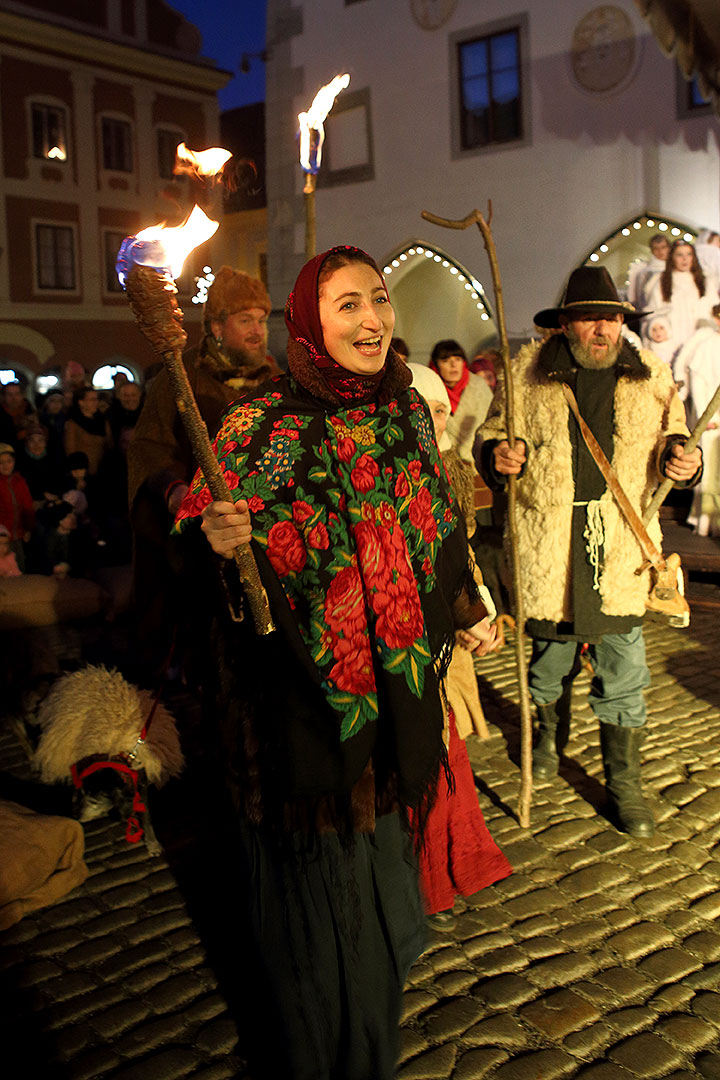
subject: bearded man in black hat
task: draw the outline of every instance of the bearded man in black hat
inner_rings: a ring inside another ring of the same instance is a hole
[[[641,550],[587,446],[569,406],[563,384],[573,390],[580,413],[604,451],[632,505],[641,517],[657,485],[666,475],[680,487],[696,483],[701,473],[701,451],[683,452],[688,433],[683,409],[667,364],[630,344],[622,335],[623,323],[646,315],[621,300],[605,268],[584,266],[571,273],[561,307],[539,311],[534,320],[539,327],[557,331],[544,342],[523,347],[514,363],[517,444],[510,450],[504,427],[504,388],[500,385],[486,422],[479,428],[475,449],[476,463],[492,488],[500,489],[510,475],[518,475],[517,496],[519,544],[528,632],[534,641],[528,681],[538,715],[538,736],[533,755],[533,776],[542,780],[558,774],[559,748],[567,737],[572,680],[577,672],[580,646],[587,642],[594,672],[589,701],[599,721],[606,786],[620,828],[639,838],[654,834],[653,815],[640,790],[640,749],[646,717],[643,689],[650,683],[641,626],[651,582]],[[657,516],[647,529],[658,549],[662,540]]]
[[[149,670],[159,665],[169,648],[173,627],[180,614],[175,547],[169,539],[172,521],[197,467],[189,439],[179,414],[169,377],[164,369],[154,378],[128,448],[129,505],[133,534],[133,598],[139,631],[138,639],[147,645],[145,665]],[[267,321],[272,305],[263,281],[225,265],[219,269],[209,290],[204,310],[203,331],[199,344],[185,351],[183,362],[203,420],[212,439],[229,404],[280,371],[274,359],[267,351]]]

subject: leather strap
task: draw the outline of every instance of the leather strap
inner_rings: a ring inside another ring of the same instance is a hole
[[[649,563],[659,569],[665,569],[665,557],[658,550],[649,535],[640,517],[630,502],[620,483],[614,470],[597,440],[580,413],[576,398],[572,390],[567,384],[563,383],[562,388],[569,406],[575,417],[587,447],[604,478],[620,510],[638,542],[645,558]]]

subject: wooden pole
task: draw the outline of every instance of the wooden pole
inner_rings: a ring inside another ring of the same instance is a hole
[[[175,299],[176,291],[171,281],[151,267],[135,267],[127,276],[125,285],[130,303],[140,328],[162,358],[172,386],[178,411],[187,432],[194,454],[214,501],[234,501],[212,448],[205,423],[201,415],[182,361],[182,349],[186,341],[186,335],[182,326],[183,314]],[[233,554],[252,614],[257,634],[266,635],[274,630],[268,601],[250,544],[238,545]]]
[[[692,432],[684,447],[686,452],[691,452],[695,449],[712,418],[720,406],[720,385],[719,385]],[[652,519],[673,486],[673,481],[666,477],[657,488],[643,516],[643,522],[646,526]]]
[[[308,172],[305,176],[305,184],[303,189],[305,204],[305,258],[307,262],[316,255],[316,210],[315,201],[316,175]]]
[[[512,575],[515,604],[515,656],[520,699],[521,727],[521,779],[517,819],[522,827],[529,828],[532,796],[532,720],[525,649],[524,612],[517,528],[517,478],[511,474],[508,479],[508,530],[510,541]],[[515,443],[514,404],[514,390],[505,317],[501,279],[494,240],[490,226],[492,218],[492,205],[489,200],[487,221],[477,208],[461,220],[446,219],[426,211],[421,212],[424,219],[438,226],[455,229],[464,229],[476,223],[481,233],[489,260],[496,302],[496,312],[500,339],[506,398],[506,427],[509,445],[514,448]]]

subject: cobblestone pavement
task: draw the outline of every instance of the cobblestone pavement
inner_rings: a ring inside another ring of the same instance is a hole
[[[660,827],[654,839],[639,842],[619,833],[605,817],[597,727],[586,703],[587,673],[576,680],[573,731],[560,778],[535,788],[530,830],[521,830],[514,816],[518,791],[518,711],[511,649],[477,664],[492,737],[487,742],[469,741],[483,811],[493,834],[516,868],[513,876],[459,904],[456,930],[431,934],[428,949],[413,968],[405,994],[399,1079],[547,1080],[578,1076],[588,1080],[720,1078],[720,930],[720,681],[717,670],[717,611],[698,611],[686,632],[653,625],[646,628],[652,681],[644,774]],[[34,1075],[71,1080],[217,1080],[249,1077],[236,1053],[237,1031],[170,861],[125,844],[122,824],[104,819],[86,826],[89,880],[61,903],[30,916],[0,936],[5,1029],[2,1042],[5,1080]],[[0,735],[0,769],[23,776],[23,754],[9,731]]]

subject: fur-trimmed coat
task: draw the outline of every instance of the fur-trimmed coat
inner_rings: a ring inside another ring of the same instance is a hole
[[[660,479],[662,458],[672,444],[688,436],[684,412],[668,366],[648,351],[639,352],[625,342],[614,370],[596,373],[573,367],[565,337],[553,338],[542,346],[537,343],[523,347],[514,362],[515,380],[516,436],[527,443],[527,463],[517,485],[519,548],[527,619],[574,624],[584,602],[592,603],[593,597],[578,594],[579,561],[586,565],[585,582],[592,590],[592,574],[585,549],[578,552],[578,520],[587,525],[587,509],[572,504],[589,496],[576,488],[578,448],[582,440],[563,393],[562,381],[573,385],[578,376],[588,388],[598,376],[598,384],[614,390],[612,410],[606,409],[606,452],[627,495],[641,517]],[[649,588],[649,573],[635,574],[643,559],[639,546],[603,481],[589,497],[599,514],[604,532],[597,583],[602,616],[643,616]],[[504,427],[504,388],[501,380],[488,418],[478,431],[476,458],[487,475],[488,455],[482,451],[507,436]],[[602,445],[603,441],[592,414],[592,393],[586,393],[579,410]],[[647,528],[657,547],[662,541],[657,516]],[[611,632],[610,624],[600,632]]]

